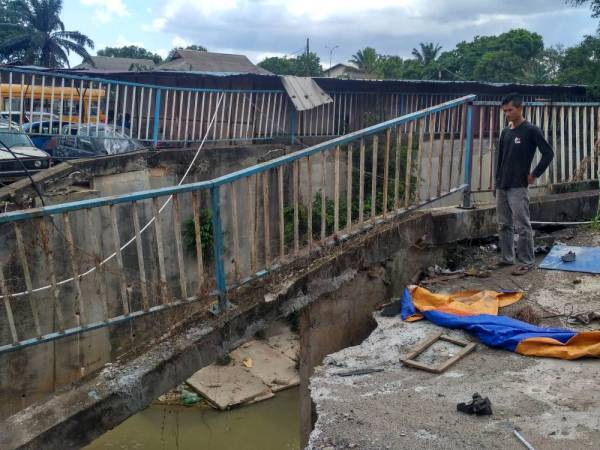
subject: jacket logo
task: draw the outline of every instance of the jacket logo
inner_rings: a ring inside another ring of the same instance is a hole
[[[515,137],[514,142],[515,144],[519,144],[521,143],[521,139],[519,137]]]

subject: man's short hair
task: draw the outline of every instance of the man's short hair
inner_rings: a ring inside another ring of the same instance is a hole
[[[510,93],[503,98],[501,102],[501,106],[507,105],[511,103],[517,108],[522,106],[523,104],[523,98],[520,94],[514,93]]]

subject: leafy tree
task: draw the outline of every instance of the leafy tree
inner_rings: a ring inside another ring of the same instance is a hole
[[[404,62],[401,57],[393,55],[380,55],[378,59],[379,59],[377,71],[378,75],[385,79],[400,79],[404,78]]]
[[[172,61],[175,57],[175,55],[177,51],[182,49],[200,51],[207,51],[207,49],[203,46],[194,44],[186,47],[178,47],[171,49],[166,59],[166,61]]]
[[[560,63],[560,69],[556,80],[560,83],[571,84],[584,84],[588,85],[590,94],[596,97],[600,96],[600,36],[586,36],[581,43],[564,51],[564,55]]]
[[[496,36],[478,36],[471,42],[460,42],[455,49],[441,54],[436,63],[442,68],[443,79],[455,79],[514,82],[524,78],[526,69],[532,63],[543,56],[544,45],[542,35],[522,29],[515,29]],[[494,61],[503,58],[509,58],[511,61]]]
[[[309,76],[321,76],[323,72],[322,67],[320,63],[320,59],[316,53],[310,52],[308,55],[304,54],[294,58],[269,57],[258,63],[259,66],[275,74],[282,75]]]
[[[596,18],[600,18],[600,0],[566,0],[567,2],[568,3],[576,7],[582,6],[588,4],[589,4],[590,8],[592,12],[592,17]]]
[[[107,47],[103,49],[97,51],[97,56],[118,57],[140,59],[148,59],[152,60],[156,64],[160,64],[162,60],[161,56],[157,54],[151,52],[146,49],[133,45],[128,46],[118,47]]]
[[[442,48],[439,44],[427,43],[428,44],[420,43],[420,49],[414,48],[413,47],[412,54],[416,58],[418,62],[425,66],[426,66],[434,62],[438,56]]]
[[[258,66],[275,74],[282,75],[291,75],[293,71],[292,67],[292,63],[293,59],[289,59],[280,57],[267,57],[262,61],[258,63]]]
[[[5,22],[0,25],[0,30],[9,32],[0,44],[0,52],[7,61],[14,62],[19,61],[26,64],[34,64],[52,68],[69,66],[68,55],[72,52],[82,57],[84,61],[92,62],[86,47],[93,48],[93,41],[85,35],[78,31],[66,31],[63,23],[60,18],[62,7],[62,0],[17,0],[9,4],[15,21],[11,23]]]
[[[356,52],[349,61],[357,66],[361,70],[368,74],[374,74],[377,72],[379,60],[380,57],[375,49],[371,47],[367,47]]]

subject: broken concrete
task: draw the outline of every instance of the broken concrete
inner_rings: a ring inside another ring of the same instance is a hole
[[[600,394],[597,389],[598,361],[589,359],[573,361],[528,357],[479,345],[476,351],[459,361],[443,374],[437,375],[404,366],[398,358],[411,351],[426,337],[441,331],[457,338],[473,341],[472,337],[459,330],[444,329],[426,321],[405,323],[398,317],[386,318],[374,313],[378,326],[362,344],[328,355],[311,380],[310,387],[318,418],[310,438],[309,449],[338,449],[349,448],[372,449],[482,449],[519,449],[524,448],[512,433],[517,427],[534,448],[553,449],[580,449],[597,448],[600,444]],[[535,270],[521,277],[512,277],[509,268],[495,271],[487,279],[467,278],[442,281],[428,287],[436,292],[483,288],[521,290],[526,292],[525,299],[501,310],[501,314],[514,315],[526,305],[541,312],[541,326],[567,326],[568,316],[564,305],[571,304],[576,311],[598,307],[598,276]],[[457,411],[457,403],[469,401],[475,392],[489,398],[493,406],[493,416],[468,416]],[[598,244],[600,235],[583,228],[572,241],[582,245]],[[367,367],[383,368],[384,372],[352,377],[339,377],[338,372]],[[427,358],[445,358],[457,350],[442,342]],[[479,263],[484,267],[496,258],[495,253],[482,251]],[[590,329],[590,325],[576,325],[577,330]]]
[[[303,255],[260,280],[248,284],[229,293],[229,300],[238,307],[217,319],[198,312],[180,328],[158,341],[149,341],[146,346],[109,366],[96,375],[60,389],[49,401],[37,403],[13,415],[0,424],[0,448],[78,448],[146,406],[161,394],[178,385],[198,370],[249,339],[267,324],[335,292],[359,274],[370,277],[368,268],[386,263],[391,270],[395,261],[412,261],[406,268],[398,262],[395,279],[410,278],[423,268],[418,255],[424,249],[445,244],[451,240],[493,234],[495,229],[493,207],[469,211],[448,209],[426,213],[417,213],[376,225],[346,241]],[[582,215],[594,209],[597,193],[579,193],[582,203]],[[554,215],[572,207],[572,201],[568,198],[563,202],[552,200]],[[398,259],[399,248],[406,259]],[[346,346],[341,338],[336,344]],[[313,348],[316,356],[319,348]],[[367,314],[363,321],[370,320]],[[356,306],[349,302],[348,307]]]

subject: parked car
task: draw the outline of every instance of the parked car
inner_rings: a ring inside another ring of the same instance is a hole
[[[66,121],[61,121],[56,119],[51,121],[49,120],[39,121],[26,123],[22,127],[23,131],[30,135],[30,137],[36,147],[47,152],[52,155],[57,142],[55,135],[58,135],[62,124],[62,128],[70,125],[70,122]]]
[[[53,150],[53,157],[60,159],[68,159],[112,155],[145,149],[144,145],[140,142],[128,136],[128,130],[124,130],[103,124],[71,124],[63,128],[63,132],[59,137],[56,145]]]
[[[21,116],[21,112],[17,111],[0,111],[0,118],[10,120],[15,123],[20,123],[22,116],[23,123],[25,123],[29,122],[29,119],[28,114],[24,113]]]
[[[27,175],[27,171],[31,174],[50,167],[51,159],[49,154],[35,147],[28,135],[19,130],[13,128],[3,127],[0,130],[0,183],[10,182]]]

